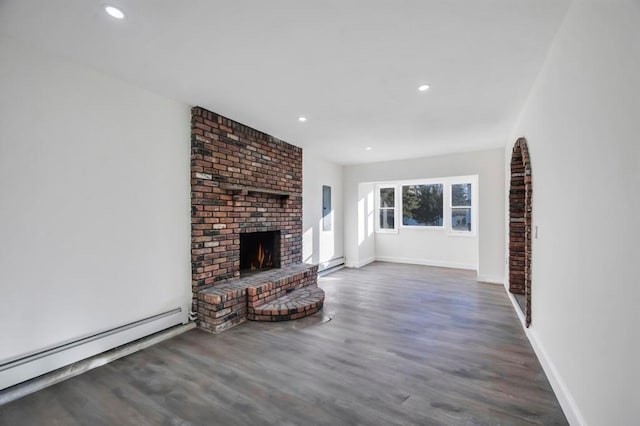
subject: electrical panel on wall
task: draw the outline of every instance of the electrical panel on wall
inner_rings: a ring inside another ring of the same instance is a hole
[[[329,186],[323,185],[322,190],[322,215],[323,231],[332,231],[332,219],[331,196],[331,187]]]

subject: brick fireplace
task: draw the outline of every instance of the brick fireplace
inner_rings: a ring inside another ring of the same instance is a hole
[[[302,149],[200,107],[194,107],[192,111],[191,136],[192,281],[194,311],[198,312],[199,325],[205,330],[217,332],[243,321],[254,312],[261,304],[277,304],[277,298],[286,293],[288,302],[267,320],[287,319],[282,312],[299,308],[292,290],[316,286],[317,266],[302,264]],[[255,243],[255,247],[241,254],[241,248]],[[316,310],[321,308],[324,297],[323,293],[321,300],[316,300]],[[302,313],[313,311],[305,305]],[[285,314],[289,316],[301,313],[297,311]],[[267,294],[263,299],[256,294]]]

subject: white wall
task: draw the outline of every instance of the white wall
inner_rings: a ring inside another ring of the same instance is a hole
[[[356,200],[352,199],[353,194],[348,191],[345,191],[345,211],[345,221],[348,225],[345,229],[345,264],[349,267],[361,267],[376,260],[376,252],[375,225],[376,218],[375,211],[375,194],[374,196],[375,184],[364,182],[357,184]],[[353,217],[346,216],[349,214],[356,214],[355,221]],[[350,239],[356,237],[356,242]],[[356,210],[350,210],[353,206]]]
[[[57,59],[6,38],[0,38],[0,252],[0,364],[7,360],[180,307],[184,309],[175,322],[186,321],[190,297],[189,108],[185,105],[157,96],[96,72]],[[10,383],[9,372],[0,372],[0,389]],[[77,360],[62,356],[63,363]],[[93,350],[99,352],[110,348],[102,346]],[[124,343],[111,341],[107,346]]]
[[[538,228],[538,238],[532,241],[532,324],[528,332],[571,424],[608,425],[637,425],[637,411],[640,401],[638,360],[639,324],[638,263],[639,259],[638,199],[640,156],[637,122],[640,116],[640,3],[620,0],[575,0],[558,33],[507,149],[508,154],[517,137],[525,136],[529,144],[533,181],[533,226]]]
[[[342,166],[327,161],[307,150],[303,150],[303,262],[308,263],[319,264],[319,269],[323,270],[344,263],[343,222],[343,200],[342,183],[343,175]],[[332,191],[332,225],[331,230],[323,230],[322,201],[322,185],[330,186]]]
[[[479,183],[479,194],[478,261],[479,278],[496,282],[503,282],[504,264],[504,149],[482,151],[406,160],[349,166],[344,167],[345,213],[345,249],[347,265],[357,267],[380,255],[387,258],[398,250],[404,250],[397,257],[410,257],[405,252],[406,244],[380,246],[389,243],[388,235],[377,235],[367,229],[364,240],[359,225],[359,216],[368,216],[366,209],[369,190],[373,195],[373,185],[363,183],[456,176],[478,175]],[[421,243],[426,246],[437,247],[441,236],[438,231],[414,230],[416,231],[404,231],[406,238],[421,239],[410,243],[416,246]],[[423,253],[425,263],[436,260],[442,265],[446,263],[454,267],[456,263],[463,264],[452,250],[450,257],[445,258],[429,259],[435,253]],[[451,244],[474,245],[473,238],[462,242],[460,237],[449,237]]]

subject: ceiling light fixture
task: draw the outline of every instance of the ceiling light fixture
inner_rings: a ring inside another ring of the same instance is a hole
[[[368,151],[372,150],[372,147],[366,147],[365,150]]]
[[[113,6],[108,5],[104,7],[104,8],[107,13],[114,18],[119,19],[124,19],[125,16],[123,12],[119,9]]]
[[[303,116],[299,116],[298,119],[299,122],[306,122],[307,120],[307,118]]]
[[[419,91],[425,91],[429,89],[429,85],[423,84],[424,85],[420,85],[418,88]]]

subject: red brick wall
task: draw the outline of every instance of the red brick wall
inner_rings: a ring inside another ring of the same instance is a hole
[[[239,257],[240,233],[281,230],[281,266],[302,262],[302,149],[286,143],[266,134],[199,107],[194,107],[192,111],[191,134],[191,198],[192,220],[192,284],[194,292],[204,287],[234,280],[239,277]],[[282,195],[252,190],[246,192],[246,188],[282,192]]]
[[[509,226],[509,288],[512,293],[525,295],[525,308],[526,326],[531,323],[531,279],[530,275],[531,261],[531,224],[532,198],[531,171],[530,162],[527,144],[525,138],[520,138],[514,146],[510,165],[511,171],[510,181],[509,204],[510,219]]]

